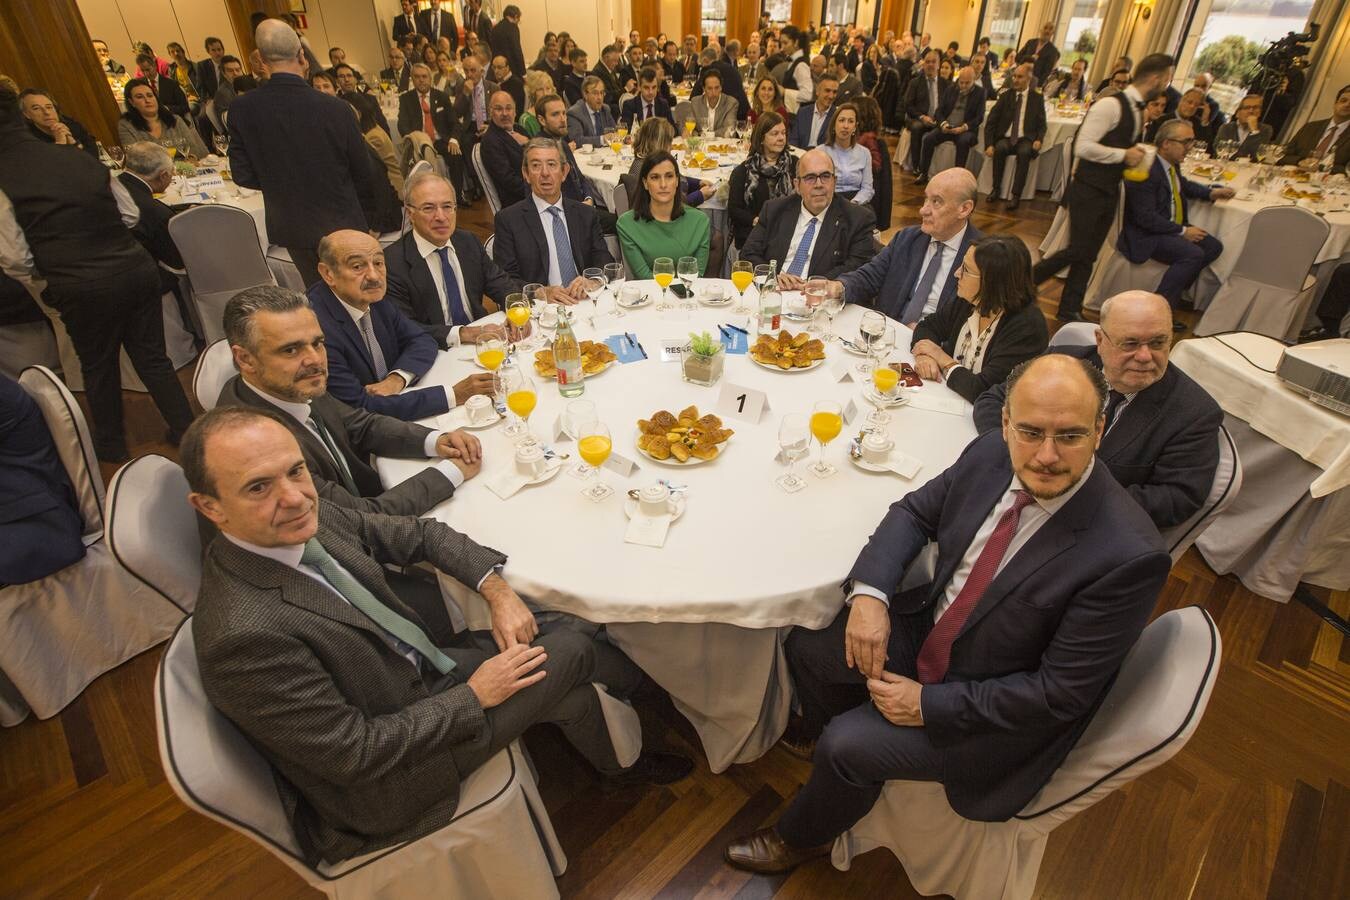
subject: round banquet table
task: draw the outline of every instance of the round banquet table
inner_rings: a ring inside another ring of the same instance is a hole
[[[577,306],[579,340],[632,332],[650,358],[612,367],[586,381],[586,393],[613,434],[615,452],[639,464],[627,478],[605,468],[601,476],[617,493],[599,504],[584,498],[569,459],[560,474],[501,501],[484,482],[513,463],[513,446],[498,424],[475,432],[484,443],[484,471],[427,514],[510,556],[503,576],[537,608],[562,611],[608,626],[609,637],[664,687],[699,732],[713,772],[757,758],[771,747],[785,727],[792,692],[780,644],[791,626],[824,628],[842,607],[841,584],[866,541],[891,504],[947,467],[975,435],[969,404],[940,383],[913,390],[910,404],[894,409],[886,429],[902,451],[923,463],[912,479],[863,471],[847,459],[847,438],[858,432],[869,409],[857,380],[838,381],[837,361],[859,362],[836,343],[826,344],[827,361],[810,371],[783,372],[761,368],[744,355],[728,355],[721,383],[707,388],[682,381],[679,362],[661,362],[661,341],[685,339],[690,331],[716,331],[718,323],[747,324],[730,307],[656,312],[654,303],[616,319],[605,299],[597,316],[588,300]],[[712,413],[727,382],[764,391],[771,407],[755,425],[718,412],[734,433],[715,460],[696,466],[662,465],[636,450],[637,420],[664,408],[676,414],[688,404]],[[773,482],[786,468],[776,460],[778,423],[786,412],[809,414],[814,403],[826,399],[859,407],[857,416],[825,451],[839,472],[823,481],[806,470],[817,449],[797,467],[810,486],[794,494],[783,493]],[[688,486],[687,507],[660,549],[625,543],[624,492],[659,479]],[[551,439],[564,403],[552,381],[534,376],[540,399],[530,421],[532,433],[561,452],[575,453],[574,445]],[[443,352],[419,386],[453,383],[478,370],[467,347]],[[442,588],[471,628],[487,625],[486,608],[477,594],[442,575]],[[397,484],[429,464],[426,460],[378,459],[377,467],[385,485]],[[853,337],[863,310],[850,304],[835,320],[837,334]],[[909,329],[895,322],[898,347],[890,359],[909,360]],[[457,428],[460,414],[453,411],[427,425]],[[655,297],[654,282],[636,282]]]
[[[606,147],[591,148],[579,147],[574,155],[581,173],[596,186],[607,208],[614,210],[614,193],[619,185],[619,177],[629,172],[634,160],[631,146],[626,146],[618,156]],[[725,218],[726,190],[733,168],[745,159],[745,153],[739,152],[710,154],[719,163],[716,169],[692,168],[687,150],[675,150],[674,154],[682,176],[691,177],[714,184],[713,196],[706,198],[699,208],[706,212],[719,211]],[[732,138],[714,138],[707,142],[713,144],[736,145]],[[720,225],[715,218],[713,225]]]

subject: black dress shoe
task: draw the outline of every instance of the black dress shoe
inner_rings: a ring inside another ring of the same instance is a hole
[[[1066,322],[1082,322],[1084,320],[1080,313],[1073,311],[1058,311],[1056,317],[1059,321]]]
[[[1012,212],[1017,210],[1020,205],[1020,198],[1015,197],[1007,202],[1005,209],[1006,212]]]
[[[674,783],[686,777],[692,772],[693,762],[680,754],[654,751],[644,751],[633,765],[616,773],[602,775],[602,791],[610,792],[633,786],[662,785]]]
[[[929,177],[925,174],[917,174],[913,183],[916,185],[922,185],[928,183]]]
[[[724,852],[724,857],[728,863],[738,868],[762,874],[777,874],[791,870],[803,862],[829,854],[833,842],[802,849],[789,847],[779,836],[773,827],[764,828],[729,843]]]

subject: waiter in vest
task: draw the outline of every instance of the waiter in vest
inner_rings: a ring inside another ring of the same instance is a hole
[[[1075,138],[1074,167],[1066,197],[1070,221],[1069,246],[1041,260],[1034,269],[1034,279],[1038,285],[1068,266],[1069,271],[1056,316],[1062,321],[1082,321],[1081,308],[1093,268],[1116,213],[1124,168],[1137,166],[1146,155],[1139,143],[1142,134],[1143,110],[1146,101],[1171,82],[1174,62],[1171,56],[1159,53],[1147,56],[1136,66],[1131,83],[1121,92],[1092,104]]]

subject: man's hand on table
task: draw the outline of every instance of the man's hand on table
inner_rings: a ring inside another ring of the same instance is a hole
[[[1236,192],[1231,188],[1224,187],[1211,189],[1210,198],[1213,201],[1230,199],[1234,197]]]
[[[391,372],[383,380],[365,386],[366,393],[372,396],[392,396],[397,394],[407,386],[401,375],[395,372]]]
[[[465,378],[454,385],[452,389],[455,399],[455,406],[462,406],[471,396],[480,395],[490,395],[493,390],[493,375],[490,371],[483,373],[476,373]]]
[[[888,607],[874,596],[856,595],[852,599],[852,604],[847,623],[845,637],[846,662],[849,667],[857,669],[863,676],[872,679],[881,678],[886,660],[891,626]]]
[[[482,454],[481,445],[477,437],[461,429],[442,433],[436,443],[437,454],[442,458],[454,460],[463,460],[470,463],[480,463]]]
[[[506,341],[506,327],[502,324],[487,324],[479,326],[469,325],[462,326],[459,333],[460,344],[467,346],[473,346],[482,337],[489,336]]]
[[[867,685],[873,704],[886,720],[898,726],[922,726],[923,722],[920,698],[922,685],[911,679],[884,670],[879,679],[868,678]]]
[[[538,626],[533,614],[511,587],[498,575],[494,573],[486,578],[480,588],[480,592],[489,605],[491,615],[493,639],[501,651],[519,644],[528,645],[538,634]]]
[[[545,289],[545,296],[548,301],[569,306],[574,305],[586,296],[586,288],[587,280],[579,275],[566,287],[558,285],[550,286]]]
[[[806,282],[804,278],[785,272],[777,275],[777,283],[780,290],[791,291],[802,290]]]

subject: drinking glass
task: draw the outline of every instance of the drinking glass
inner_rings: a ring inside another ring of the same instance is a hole
[[[106,149],[109,156],[118,168],[122,168],[125,155],[125,151],[123,147],[119,145],[109,145]]]
[[[490,371],[496,372],[505,360],[506,350],[504,341],[494,335],[489,334],[481,337],[476,341],[476,358],[479,365]]]
[[[613,489],[602,482],[600,475],[600,468],[610,455],[612,450],[612,440],[608,427],[602,423],[592,422],[577,443],[578,452],[584,462],[591,466],[591,485],[582,491],[582,495],[594,502],[601,502],[614,493]]]
[[[591,400],[577,399],[569,402],[565,405],[562,416],[562,429],[576,443],[583,435],[591,433],[598,421],[598,417],[595,405]],[[592,467],[580,458],[570,471],[576,477],[584,478],[589,475]]]
[[[686,118],[683,124],[686,136],[692,136],[696,130],[697,124],[695,120],[692,118]]]
[[[859,327],[859,331],[861,342],[867,350],[867,358],[855,368],[861,376],[869,376],[874,366],[872,361],[874,351],[884,336],[886,329],[886,321],[884,316],[876,311],[866,311],[862,317]]]
[[[593,315],[599,315],[598,300],[603,294],[606,283],[604,269],[597,267],[585,269],[582,274],[584,290],[587,296],[591,301],[593,306]]]
[[[695,307],[694,294],[694,284],[699,274],[699,266],[697,258],[692,256],[687,256],[678,258],[676,271],[679,278],[685,288],[686,294],[683,306],[690,308]]]
[[[605,264],[602,271],[613,303],[615,317],[623,317],[625,314],[618,301],[619,295],[626,280],[626,274],[624,264],[620,262]]]
[[[806,487],[808,483],[803,479],[795,474],[795,463],[809,453],[809,444],[811,433],[805,416],[798,414],[788,414],[782,418],[778,434],[778,442],[783,459],[788,463],[788,472],[775,479],[774,483],[781,489],[789,493],[798,491]]]
[[[814,405],[810,420],[810,431],[816,438],[820,447],[820,454],[816,463],[809,468],[817,477],[824,478],[829,477],[837,472],[836,467],[824,461],[824,447],[841,433],[843,423],[841,407],[836,403],[822,400]]]
[[[528,350],[524,328],[529,322],[532,316],[531,304],[524,293],[509,293],[506,298],[506,308],[505,315],[510,327],[510,336],[513,354],[516,349]]]
[[[753,272],[753,277],[758,293],[762,296],[769,286],[768,284],[773,267],[769,265],[755,265]]]
[[[810,316],[808,327],[808,333],[815,334],[821,334],[818,318],[818,312],[825,302],[827,291],[827,282],[819,277],[808,280],[803,287],[802,294],[804,302]]]
[[[734,287],[738,290],[740,296],[737,304],[733,311],[738,314],[745,314],[750,311],[745,302],[745,293],[754,280],[754,265],[747,261],[739,260],[733,264],[730,277]]]
[[[837,295],[827,292],[822,308],[829,321],[828,329],[823,339],[826,343],[840,340],[832,327],[834,318],[842,311],[845,303],[842,291]]]
[[[894,400],[897,396],[899,373],[880,360],[872,370],[871,375],[874,394],[870,392],[868,399],[873,402],[874,408],[867,418],[868,422],[877,425],[885,425],[891,421],[891,417],[884,409],[884,405]]]
[[[229,143],[228,137],[224,135],[218,134],[213,137],[213,144],[221,157],[227,156]]]
[[[616,126],[615,133],[620,143],[624,142],[629,133],[629,129],[621,123]]]
[[[506,407],[519,418],[502,430],[505,435],[516,440],[517,445],[524,443],[530,438],[528,419],[537,404],[537,394],[532,377],[516,363],[502,369]]]
[[[748,120],[744,119],[739,119],[736,124],[735,131],[733,136],[738,139],[748,136]]]
[[[531,308],[533,317],[537,320],[542,311],[542,305],[547,303],[547,288],[541,283],[527,283],[522,288],[522,294]],[[533,334],[524,338],[520,345],[523,350],[529,351],[538,347],[542,342],[543,338],[537,338]]]
[[[602,138],[604,145],[608,147],[617,157],[622,147],[622,141],[614,131],[610,131],[605,133]]]
[[[659,311],[665,311],[671,308],[667,301],[667,289],[675,276],[675,263],[671,258],[665,257],[655,258],[653,265],[653,277],[662,291],[661,298],[656,308]]]

